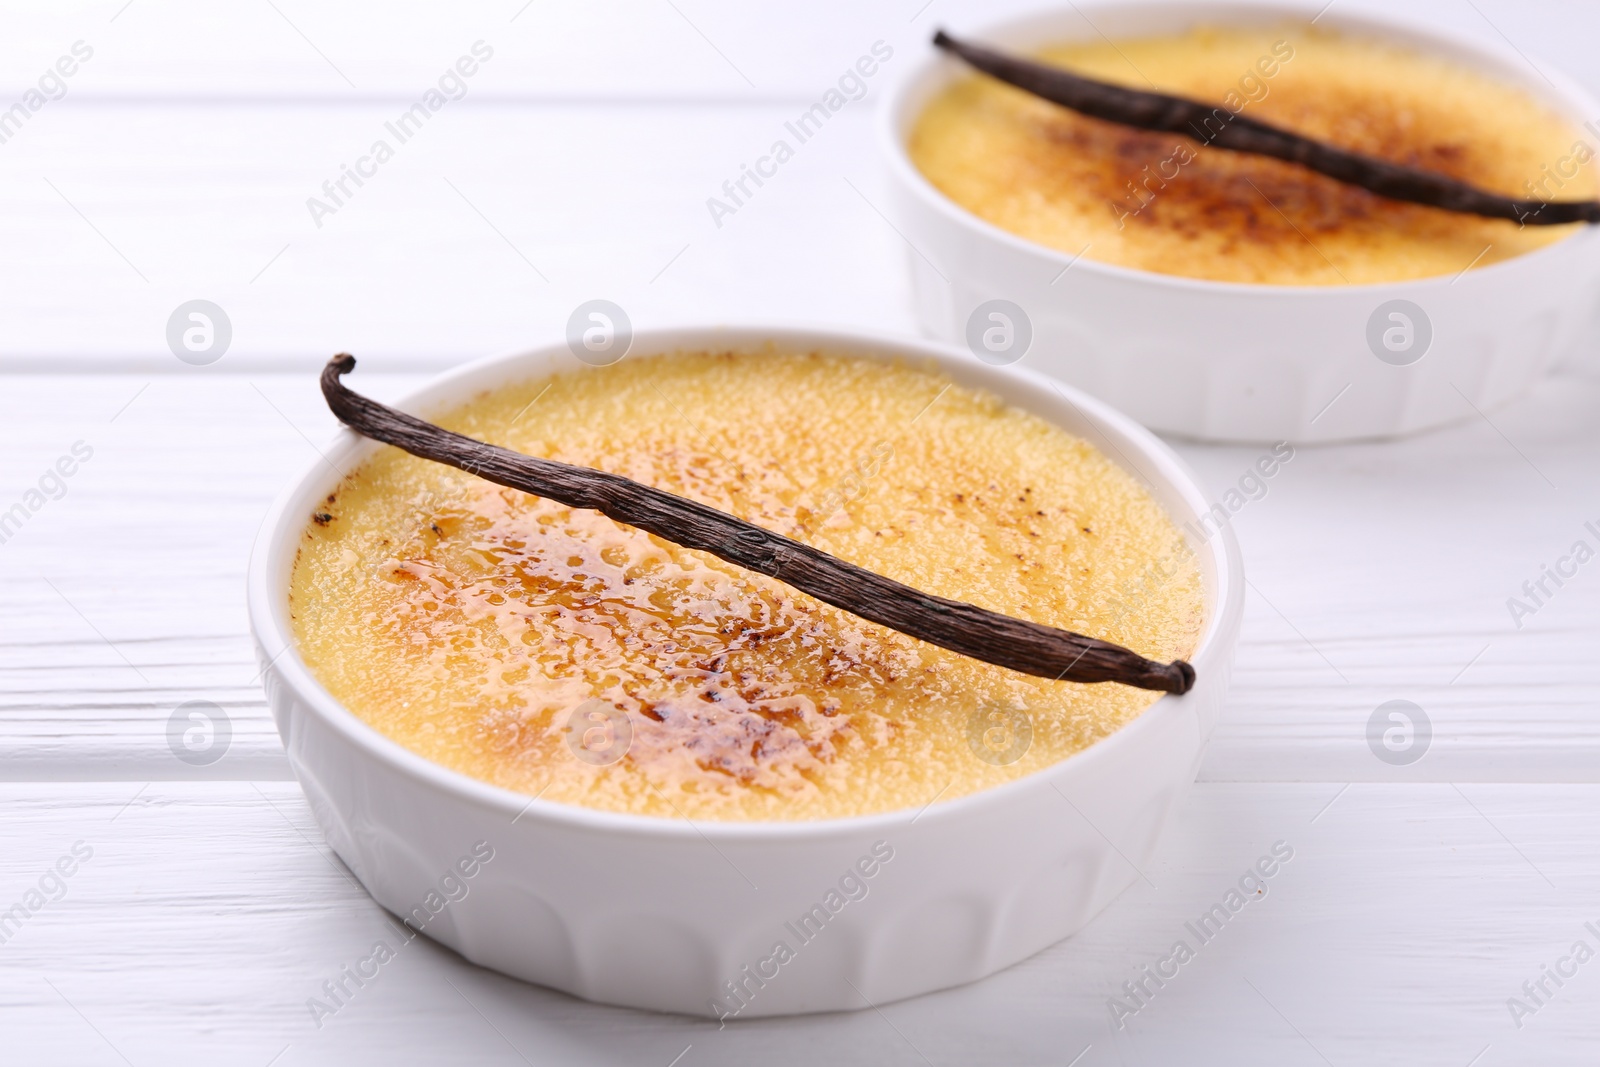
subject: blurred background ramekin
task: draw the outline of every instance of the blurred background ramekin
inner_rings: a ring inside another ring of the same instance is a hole
[[[1242,284],[1193,279],[1120,267],[1066,254],[1004,231],[958,206],[926,180],[906,153],[909,131],[932,96],[971,70],[927,43],[889,90],[880,110],[879,139],[889,172],[892,218],[907,239],[918,323],[932,337],[960,341],[977,306],[998,298],[1020,306],[1032,322],[1027,365],[1104,399],[1153,429],[1202,440],[1326,442],[1402,435],[1469,418],[1518,396],[1593,330],[1600,273],[1600,233],[1592,226],[1539,250],[1462,274],[1373,285],[1310,287]],[[985,26],[962,27],[967,39],[1027,54],[1058,43],[1181,32],[1196,25],[1269,26],[1311,20],[1319,7],[1276,3],[1133,3],[1067,5]],[[1600,102],[1569,79],[1542,73],[1517,53],[1398,18],[1347,14],[1323,7],[1317,27],[1409,46],[1516,85],[1578,126],[1600,119]],[[1423,355],[1403,365],[1380,359],[1368,341],[1370,323],[1387,319],[1395,300],[1420,308],[1419,334],[1432,333]]]

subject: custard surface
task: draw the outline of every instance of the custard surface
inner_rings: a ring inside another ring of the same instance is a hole
[[[856,618],[771,579],[615,523],[386,449],[359,469],[308,520],[292,575],[290,610],[301,656],[333,695],[378,730],[430,759],[488,782],[551,800],[622,812],[703,820],[805,820],[918,807],[1012,780],[1082,749],[1136,717],[1158,695],[1120,685],[1044,681],[969,659]],[[713,505],[926,591],[1115,641],[1161,661],[1191,655],[1203,622],[1202,586],[1195,559],[1164,512],[1133,479],[1087,443],[993,398],[914,367],[825,354],[692,353],[639,359],[494,390],[435,421],[466,434],[527,453],[605,469]],[[573,710],[596,698],[626,717],[629,744],[619,752],[610,720],[568,723]],[[605,763],[576,758],[590,731]],[[1015,763],[1012,731],[1032,730],[1027,749]]]
[[[1063,252],[1126,267],[1218,281],[1295,285],[1367,284],[1451,274],[1496,263],[1560,240],[1580,225],[1541,228],[1394,202],[1284,162],[1204,146],[1198,138],[1136,130],[1077,114],[984,76],[962,77],[930,102],[911,131],[910,158],[933,185],[963,208],[1003,229]],[[1448,175],[1504,195],[1543,200],[1594,198],[1597,167],[1584,133],[1521,90],[1450,62],[1385,43],[1294,25],[1260,29],[1198,28],[1179,35],[1045,47],[1036,57],[1089,77],[1197,99],[1371,156]]]

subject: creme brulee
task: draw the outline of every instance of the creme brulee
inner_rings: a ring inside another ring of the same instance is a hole
[[[428,758],[484,781],[547,799],[614,811],[705,820],[793,820],[839,817],[919,806],[1012,780],[1082,750],[1134,718],[1159,695],[1114,684],[1055,683],[975,661],[861,620],[771,579],[582,510],[572,510],[388,448],[357,470],[309,518],[292,574],[290,609],[301,656],[332,695],[379,731]],[[826,354],[691,353],[638,359],[494,390],[437,420],[446,427],[526,453],[604,469],[704,502],[930,592],[1115,641],[1161,661],[1192,655],[1203,621],[1202,579],[1180,533],[1143,487],[1089,444],[1032,415],[915,367]],[[612,709],[573,723],[574,709]]]
[[[914,126],[907,150],[925,177],[954,202],[996,226],[1072,255],[1147,271],[1232,282],[1308,285],[1366,284],[1453,274],[1493,264],[1560,240],[1578,227],[1527,226],[1390,201],[1284,162],[1205,146],[1201,139],[1129,128],[1083,116],[986,77],[966,75],[932,100]],[[1523,91],[1454,63],[1377,41],[1288,25],[1272,29],[1201,28],[1175,35],[1044,48],[1038,58],[1102,80],[1218,103],[1222,113],[1254,118],[1372,156],[1450,176],[1505,195],[1538,200],[1593,198],[1598,190],[1593,153],[1580,131]]]

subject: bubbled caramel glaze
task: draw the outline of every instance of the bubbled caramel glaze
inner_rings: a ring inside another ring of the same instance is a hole
[[[1307,285],[1365,284],[1457,273],[1495,263],[1560,240],[1579,226],[1529,227],[1392,201],[1281,161],[1205,147],[1198,137],[1143,131],[1083,116],[989,78],[963,77],[929,104],[912,131],[908,151],[923,174],[955,202],[1001,228],[1065,252],[1126,267],[1221,281]],[[1203,28],[1172,36],[1045,48],[1038,58],[1104,81],[1184,95],[1373,157],[1444,174],[1504,195],[1577,200],[1596,196],[1596,168],[1582,132],[1512,85],[1501,84],[1458,65],[1375,41],[1345,37],[1300,25],[1251,30]]]
[[[1049,682],[962,657],[836,610],[771,579],[581,510],[573,510],[385,448],[309,515],[291,584],[291,611],[302,657],[334,696],[383,733],[450,768],[533,796],[617,811],[712,820],[828,818],[916,806],[1010,780],[1082,749],[1136,716],[1157,695],[1123,686]],[[931,592],[1116,641],[1162,661],[1192,654],[1204,613],[1197,565],[1172,523],[1136,482],[1088,444],[1028,414],[915,367],[820,353],[691,353],[639,359],[499,389],[437,419],[443,426],[523,452],[606,469],[720,508]],[[1031,721],[1031,746],[1014,764],[984,754],[968,740],[1020,710]],[[609,707],[624,725],[602,715],[569,726],[575,709]]]

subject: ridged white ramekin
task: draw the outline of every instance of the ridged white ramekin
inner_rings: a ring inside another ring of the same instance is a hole
[[[999,298],[1020,306],[1032,320],[1033,338],[1025,363],[1102,398],[1154,429],[1201,439],[1233,441],[1333,441],[1401,435],[1469,418],[1517,396],[1592,329],[1600,278],[1600,234],[1594,226],[1531,254],[1457,275],[1377,285],[1326,287],[1255,285],[1196,280],[1119,267],[1058,252],[1002,230],[956,205],[924,178],[906,153],[908,134],[925,105],[941,88],[971,72],[929,45],[911,59],[880,105],[880,141],[888,166],[891,216],[908,242],[918,322],[934,337],[960,341],[977,306]],[[1390,17],[1352,14],[1317,4],[1135,2],[1070,5],[988,26],[960,27],[970,40],[1025,52],[1053,43],[1182,31],[1194,25],[1259,25],[1308,20],[1322,6],[1318,27],[1388,40],[1444,57],[1518,86],[1579,125],[1600,121],[1600,102],[1566,78],[1542,75],[1517,53]],[[1432,327],[1432,342],[1420,359],[1401,366],[1417,349],[1380,359],[1367,339],[1371,322],[1405,327],[1383,306],[1398,299],[1419,306]]]
[[[1205,578],[1208,617],[1193,661],[1198,682],[1185,697],[1163,696],[1131,724],[1080,754],[1008,785],[916,809],[838,820],[789,823],[705,822],[623,815],[534,799],[455,773],[379,734],[335,700],[309,672],[294,645],[286,603],[291,569],[306,522],[338,481],[331,467],[351,471],[379,448],[347,430],[275,502],[254,545],[248,576],[249,614],[271,707],[291,763],[328,841],[380,904],[477,964],[595,1001],[712,1016],[716,997],[732,1008],[725,982],[742,981],[749,997],[739,1017],[861,1008],[975,980],[1023,959],[1079,929],[1139,875],[1175,805],[1192,782],[1228,683],[1243,605],[1243,572],[1232,529],[1192,544]],[[1083,437],[1137,476],[1180,526],[1207,511],[1209,502],[1183,463],[1155,436],[1096,400],[1027,371],[984,366],[968,354],[919,341],[811,329],[705,328],[640,333],[629,356],[684,350],[824,350],[887,359],[931,360],[961,384],[984,388]],[[444,375],[400,404],[428,416],[506,383],[581,367],[563,344],[481,360]],[[873,876],[855,875],[867,894],[833,913],[826,895],[865,860]],[[791,928],[820,904],[827,920],[813,919],[803,943]],[[787,942],[794,958],[771,963],[778,941]],[[927,714],[961,714],[963,709],[930,707]]]

